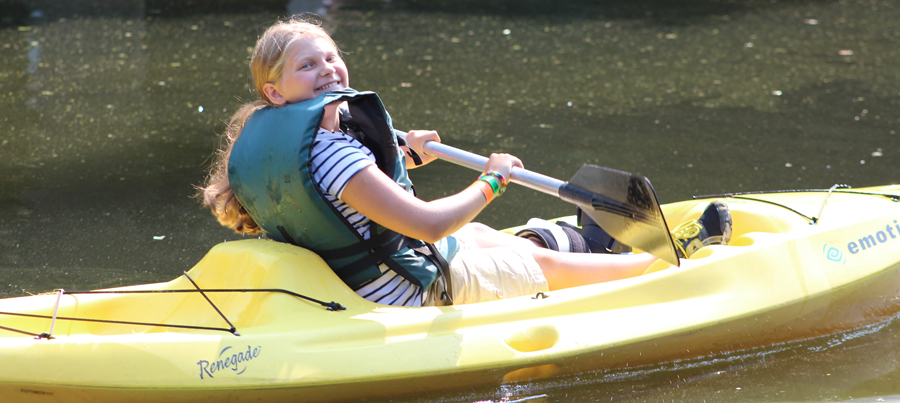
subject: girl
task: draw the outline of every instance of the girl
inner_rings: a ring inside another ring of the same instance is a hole
[[[354,291],[372,302],[409,306],[479,302],[637,276],[657,259],[648,253],[623,255],[609,254],[565,253],[545,248],[555,242],[546,230],[533,240],[509,235],[470,221],[505,189],[512,167],[524,167],[520,159],[508,154],[491,154],[483,173],[471,186],[454,195],[428,202],[415,197],[406,170],[435,160],[422,151],[426,141],[441,141],[437,131],[410,130],[405,141],[398,140],[388,116],[376,94],[352,91],[348,70],[333,39],[316,24],[292,19],[276,23],[261,36],[251,56],[251,69],[259,100],[243,106],[232,118],[224,135],[225,143],[202,190],[203,201],[224,225],[244,234],[264,233],[271,239],[303,246],[319,254]],[[686,241],[692,245],[682,255],[711,240],[727,241],[730,230],[730,216],[722,203],[712,205],[705,215],[715,218],[710,235],[705,228]]]

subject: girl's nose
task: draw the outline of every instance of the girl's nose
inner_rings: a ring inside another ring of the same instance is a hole
[[[330,63],[325,63],[323,67],[320,72],[322,76],[325,76],[333,74],[336,70],[334,66]]]

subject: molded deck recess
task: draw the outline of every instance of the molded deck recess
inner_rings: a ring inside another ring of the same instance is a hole
[[[524,352],[532,352],[544,350],[554,347],[559,340],[559,333],[555,327],[551,325],[543,325],[513,332],[506,336],[504,340],[508,346],[517,351]]]

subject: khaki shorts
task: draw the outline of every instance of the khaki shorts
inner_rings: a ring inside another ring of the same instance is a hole
[[[548,284],[540,267],[528,251],[512,247],[478,248],[474,241],[454,234],[460,244],[460,250],[449,263],[453,303],[455,305],[483,302],[528,295],[534,295],[540,292],[549,292]],[[440,281],[426,295],[425,305],[435,305],[434,299],[444,291]]]

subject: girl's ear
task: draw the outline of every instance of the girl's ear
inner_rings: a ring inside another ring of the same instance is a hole
[[[275,86],[274,84],[266,82],[263,87],[263,92],[270,102],[276,105],[281,106],[285,105],[286,101]]]

